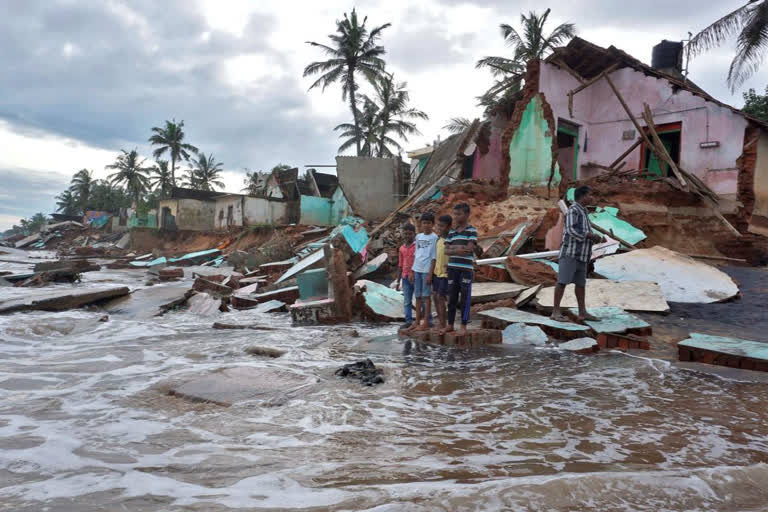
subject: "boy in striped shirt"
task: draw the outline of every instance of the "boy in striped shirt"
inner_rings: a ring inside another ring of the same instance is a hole
[[[448,301],[447,326],[442,332],[453,332],[458,303],[461,303],[461,324],[460,333],[465,334],[469,321],[474,264],[474,252],[478,238],[477,230],[469,224],[470,206],[465,203],[460,203],[454,206],[453,213],[454,227],[450,231],[445,241],[445,253],[448,257]]]

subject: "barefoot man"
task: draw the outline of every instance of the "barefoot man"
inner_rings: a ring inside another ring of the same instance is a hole
[[[591,189],[585,185],[576,189],[574,195],[575,200],[567,212],[562,244],[559,256],[558,282],[555,289],[554,300],[554,307],[551,319],[559,321],[569,321],[561,312],[560,305],[566,286],[572,282],[575,286],[575,294],[577,299],[579,312],[578,321],[598,319],[588,313],[585,304],[585,291],[588,265],[593,243],[599,243],[604,241],[603,237],[592,232],[586,207],[591,202]]]

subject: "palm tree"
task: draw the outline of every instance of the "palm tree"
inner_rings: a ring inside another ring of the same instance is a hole
[[[168,161],[164,160],[158,160],[156,165],[150,168],[151,175],[149,183],[151,187],[160,191],[162,197],[164,198],[169,196],[174,185],[172,176],[168,166]]]
[[[420,110],[408,106],[410,99],[406,82],[395,82],[393,74],[386,74],[374,83],[374,87],[379,109],[377,124],[377,140],[376,157],[393,157],[394,153],[387,145],[393,146],[399,150],[403,150],[400,144],[387,135],[391,133],[407,142],[409,135],[416,135],[420,134],[412,120],[428,120],[427,114]]]
[[[200,190],[213,191],[216,187],[223,188],[224,184],[220,178],[220,174],[223,170],[223,163],[217,162],[212,154],[206,155],[200,152],[197,160],[192,161],[193,167],[187,170],[187,180],[191,188],[195,188]]]
[[[696,55],[719,46],[726,40],[736,34],[737,52],[730,66],[727,80],[732,92],[757,71],[763,60],[768,42],[768,1],[762,0],[749,0],[746,4],[714,22],[696,35],[689,41],[687,48],[692,56]]]
[[[512,48],[512,57],[485,57],[476,63],[476,68],[488,68],[496,80],[494,84],[481,98],[481,102],[492,100],[519,86],[524,77],[528,61],[534,59],[541,59],[547,56],[553,49],[563,45],[576,34],[575,24],[569,23],[564,23],[557,26],[549,35],[545,35],[544,28],[551,10],[547,9],[541,17],[532,11],[527,15],[521,14],[522,35],[509,24],[500,24],[501,33],[507,45]]]
[[[452,134],[457,134],[463,132],[471,126],[472,122],[469,118],[461,117],[454,117],[449,120],[442,128],[448,130]]]
[[[86,169],[82,169],[74,174],[71,182],[70,189],[76,198],[79,206],[83,213],[86,211],[91,192],[94,182],[92,173]]]
[[[361,94],[357,101],[362,104],[362,109],[356,106],[358,109],[356,117],[358,124],[350,123],[343,123],[336,126],[333,131],[341,131],[339,137],[345,140],[338,149],[338,153],[342,153],[353,146],[357,146],[357,156],[363,156],[370,157],[374,156],[374,152],[378,145],[377,133],[379,132],[379,106],[367,97]]]
[[[124,184],[129,194],[136,203],[139,203],[142,194],[148,190],[149,186],[149,180],[147,176],[148,169],[144,167],[145,159],[141,159],[136,149],[129,152],[121,150],[122,154],[118,155],[115,163],[106,166],[105,169],[112,169],[118,171],[110,175],[109,179],[112,184]]]
[[[55,197],[56,201],[57,211],[62,213],[65,215],[74,215],[78,210],[78,201],[76,196],[72,192],[71,187],[70,189],[66,189],[61,193]]]
[[[354,119],[355,141],[358,156],[361,152],[360,141],[359,112],[357,105],[357,75],[361,74],[372,82],[381,74],[385,66],[384,60],[381,58],[385,53],[384,47],[377,44],[383,30],[392,24],[387,23],[369,30],[366,26],[367,16],[360,24],[355,8],[350,15],[344,14],[344,19],[336,22],[336,33],[328,36],[331,41],[330,45],[307,41],[310,45],[321,49],[330,59],[311,63],[304,70],[303,77],[322,74],[309,88],[310,90],[319,86],[324,91],[326,87],[336,82],[342,82],[342,100],[349,100],[350,108]]]
[[[190,144],[183,142],[185,135],[183,129],[184,125],[184,121],[176,122],[174,118],[173,121],[165,121],[165,128],[155,127],[151,128],[154,133],[148,140],[152,145],[160,146],[153,151],[153,155],[156,159],[162,156],[167,152],[170,154],[171,168],[171,181],[175,187],[175,175],[176,163],[181,160],[188,160],[191,153],[198,154],[198,148]]]

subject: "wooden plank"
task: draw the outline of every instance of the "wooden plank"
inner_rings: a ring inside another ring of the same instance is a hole
[[[648,104],[644,102],[644,113],[643,117],[646,123],[648,131],[650,133],[655,146],[655,151],[659,158],[666,162],[682,185],[684,186],[688,183],[681,173],[677,165],[667,151],[656,131],[655,126],[650,108]]]
[[[632,145],[613,162],[608,166],[613,169],[638,147],[643,143],[643,139],[638,137]],[[614,169],[617,170],[619,169]]]
[[[651,140],[642,128],[624,99],[622,95],[621,95],[613,82],[607,74],[603,73],[600,75],[603,76],[607,82],[638,132],[649,148],[659,155],[659,158],[663,158],[655,143],[651,141]],[[675,166],[675,173],[682,186],[687,189],[687,182],[684,180]]]
[[[607,74],[615,70],[619,67],[619,62],[611,66],[605,70],[600,74],[586,82],[582,83],[582,85],[573,90],[568,93],[568,106],[570,117],[573,117],[573,97],[578,93],[593,84],[600,80],[603,76],[607,77]]]

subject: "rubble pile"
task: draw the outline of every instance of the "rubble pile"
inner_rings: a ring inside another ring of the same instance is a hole
[[[360,380],[363,385],[370,386],[380,384],[385,382],[383,376],[383,370],[376,367],[370,359],[347,364],[339,368],[335,371],[335,375],[345,378],[356,379]]]

